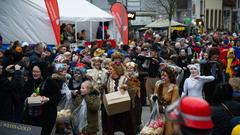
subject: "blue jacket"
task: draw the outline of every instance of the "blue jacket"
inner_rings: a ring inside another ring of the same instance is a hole
[[[235,46],[234,49],[235,55],[240,61],[240,48]]]

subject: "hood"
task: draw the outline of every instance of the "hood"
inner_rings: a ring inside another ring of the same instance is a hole
[[[229,50],[227,54],[227,57],[229,57],[229,54],[232,53],[233,54],[233,58],[235,58],[235,54],[233,49],[232,48],[230,49]]]

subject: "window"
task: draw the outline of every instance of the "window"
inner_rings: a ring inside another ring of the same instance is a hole
[[[238,6],[237,8],[240,8],[240,0],[237,0]]]
[[[218,28],[217,23],[218,21],[217,16],[218,18],[217,13],[218,13],[216,9],[215,12],[215,18],[214,22],[215,20],[214,28]]]
[[[222,22],[221,21],[222,17],[222,13],[220,9],[219,12],[219,19],[218,17],[219,21],[219,26],[221,29]]]
[[[213,20],[214,22],[213,17],[213,9],[211,10],[210,21],[210,26],[212,30],[213,28]]]
[[[206,13],[206,28],[209,28],[209,10],[207,8]]]

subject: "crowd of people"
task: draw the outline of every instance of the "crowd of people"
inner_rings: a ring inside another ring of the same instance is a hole
[[[65,32],[62,36],[64,44],[56,48],[49,48],[46,43],[42,42],[32,45],[25,42],[21,43],[17,41],[10,43],[9,49],[6,50],[0,49],[0,119],[2,120],[38,126],[42,127],[41,135],[50,135],[56,122],[56,133],[62,133],[69,134],[70,131],[77,135],[96,135],[101,127],[104,135],[112,135],[119,130],[126,135],[134,135],[140,132],[144,124],[141,119],[142,113],[142,106],[149,106],[151,112],[153,102],[159,102],[159,112],[166,115],[166,120],[163,128],[163,135],[191,135],[195,134],[208,135],[227,135],[239,133],[240,115],[240,35],[235,33],[219,32],[199,34],[188,36],[175,37],[170,40],[164,35],[155,34],[149,30],[143,38],[130,41],[128,45],[124,44],[120,44],[113,49],[110,42],[104,42],[99,49],[96,41],[91,42],[91,47],[85,46],[79,46],[76,51],[70,51],[69,44],[73,42],[75,37]],[[109,116],[103,104],[103,95],[117,91],[122,93],[128,92],[131,99],[131,105],[128,111]],[[62,100],[66,100],[69,90],[71,103],[69,119],[59,122],[58,109],[59,104]],[[28,97],[36,97],[41,96],[41,105],[36,107],[29,106],[27,101]],[[85,33],[84,29],[78,38],[85,39]],[[76,117],[74,114],[78,111],[82,113],[81,117]],[[72,31],[71,27],[67,26],[66,31]],[[87,109],[78,110],[79,106]],[[71,123],[82,123],[78,126]],[[177,123],[181,125],[175,129]]]

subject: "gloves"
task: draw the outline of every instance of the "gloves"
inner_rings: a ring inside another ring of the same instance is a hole
[[[153,97],[152,95],[152,99],[154,102],[158,100],[158,98],[155,94]]]

